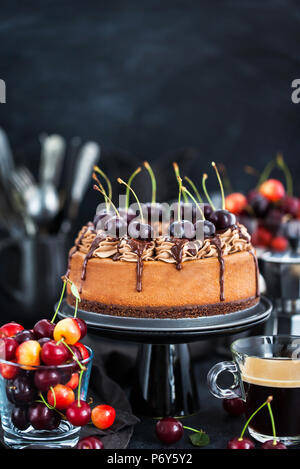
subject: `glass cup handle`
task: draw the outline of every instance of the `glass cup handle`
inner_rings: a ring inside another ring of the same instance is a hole
[[[207,380],[210,392],[216,397],[222,399],[226,398],[227,399],[240,397],[242,396],[234,391],[240,387],[240,383],[239,374],[237,366],[234,362],[225,361],[217,364],[212,367],[208,373]],[[234,380],[233,384],[228,388],[226,389],[219,387],[217,383],[218,377],[224,371],[230,372],[233,376]]]

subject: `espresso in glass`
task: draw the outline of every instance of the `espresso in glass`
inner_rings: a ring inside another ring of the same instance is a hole
[[[289,359],[280,358],[264,359],[252,357],[248,357],[245,362],[241,367],[241,376],[244,389],[246,414],[246,418],[249,418],[253,413],[269,396],[273,397],[271,405],[274,416],[277,436],[287,437],[300,435],[300,364],[298,360],[294,361]],[[249,429],[261,435],[272,435],[272,428],[269,413],[266,405],[256,415],[250,422]]]

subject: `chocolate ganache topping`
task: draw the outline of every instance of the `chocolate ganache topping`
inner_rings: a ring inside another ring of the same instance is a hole
[[[160,261],[168,263],[172,263],[176,265],[177,270],[182,270],[184,262],[195,260],[209,258],[217,258],[220,265],[220,301],[224,301],[224,256],[244,251],[248,251],[249,255],[253,256],[256,272],[256,295],[259,296],[258,268],[257,261],[251,242],[251,238],[244,226],[239,224],[218,233],[213,237],[202,240],[191,240],[160,236],[150,241],[139,240],[126,237],[120,239],[107,236],[103,231],[95,231],[93,224],[91,223],[81,229],[76,239],[74,247],[70,250],[67,274],[69,274],[72,257],[77,251],[82,252],[85,256],[82,270],[81,281],[84,282],[87,274],[88,262],[90,258],[111,259],[114,261],[129,262],[137,262],[137,291],[142,291],[142,283],[143,261]]]

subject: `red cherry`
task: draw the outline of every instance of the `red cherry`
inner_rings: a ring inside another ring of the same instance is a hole
[[[18,349],[19,344],[14,338],[10,337],[5,337],[3,340],[5,347],[5,355],[4,359],[8,361],[12,360],[15,358],[15,354],[17,347]]]
[[[239,416],[244,414],[245,410],[245,405],[243,400],[239,398],[234,398],[232,399],[224,399],[223,402],[223,407],[225,411],[229,414],[233,416]]]
[[[158,439],[162,442],[167,444],[171,444],[176,442],[180,440],[183,434],[183,426],[181,422],[174,418],[169,417],[159,420],[156,424],[156,428],[155,428]]]
[[[104,449],[104,446],[102,442],[98,437],[93,436],[90,436],[80,439],[76,447],[76,449]]]
[[[47,319],[42,319],[36,323],[33,330],[35,335],[37,339],[48,338],[53,339],[53,333],[55,326],[55,324],[51,323],[52,322]]]
[[[272,235],[267,229],[263,227],[259,227],[253,234],[251,237],[251,242],[252,240],[253,245],[263,247],[268,247],[272,239]]]
[[[34,383],[36,387],[39,391],[45,392],[48,391],[51,386],[54,386],[60,382],[61,376],[58,370],[56,369],[45,369],[41,368],[34,373]]]
[[[299,212],[300,208],[300,202],[298,198],[286,195],[283,199],[280,204],[282,210],[286,213],[290,214],[294,217],[296,218]]]
[[[246,207],[248,205],[247,198],[241,193],[239,193],[235,192],[237,193],[232,193],[225,197],[225,209],[232,213],[236,215],[240,214]]]
[[[227,445],[227,449],[255,449],[255,446],[253,442],[250,438],[243,438],[241,439],[236,437],[229,441]]]
[[[66,383],[66,387],[67,386],[74,390],[75,389],[78,387],[79,381],[79,377],[78,373],[73,373],[70,380]]]
[[[276,442],[276,444],[274,444],[274,440],[268,440],[261,445],[261,449],[287,449],[287,448],[284,444],[280,442]]]
[[[70,406],[75,400],[75,395],[72,389],[67,386],[60,384],[58,384],[51,389],[50,388],[47,394],[47,400],[50,405],[53,406],[59,410],[64,410]]]
[[[89,352],[85,345],[80,342],[78,342],[73,346],[76,347],[80,352],[81,356],[81,360],[84,360],[88,358],[89,356]]]
[[[283,185],[279,180],[273,179],[269,179],[264,182],[263,182],[259,188],[259,191],[264,197],[273,202],[277,202],[285,196],[285,190]]]
[[[114,408],[108,405],[99,405],[94,408],[93,409],[91,413],[91,418],[94,425],[98,428],[102,430],[109,428],[114,422],[116,414],[116,412]]]
[[[270,244],[271,249],[278,252],[284,252],[288,247],[288,242],[286,238],[281,236],[276,236],[278,237],[273,238]]]
[[[87,402],[80,400],[78,406],[78,402],[77,400],[74,402],[67,408],[66,413],[66,417],[69,422],[73,425],[76,426],[83,426],[89,423],[91,416],[91,409]]]
[[[45,343],[42,348],[41,354],[41,358],[43,362],[47,365],[60,365],[64,363],[69,357],[69,352],[65,346],[61,343],[62,344],[56,344],[56,342],[51,340]]]
[[[19,368],[16,366],[11,365],[3,363],[1,363],[0,366],[0,372],[4,379],[13,379],[18,374]],[[15,362],[15,360],[12,361]]]
[[[19,332],[25,329],[24,328],[24,327],[19,324],[15,322],[11,322],[4,325],[0,328],[0,338],[7,337],[12,337],[16,335]]]
[[[87,332],[87,327],[86,323],[83,319],[79,318],[75,318],[76,321],[79,327],[81,334],[80,340],[84,338],[86,336]]]

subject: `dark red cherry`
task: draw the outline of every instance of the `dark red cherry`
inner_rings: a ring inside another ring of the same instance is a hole
[[[18,405],[23,405],[31,402],[37,397],[37,392],[33,385],[31,377],[25,375],[21,375],[8,382],[6,388],[7,396],[10,402],[14,403]]]
[[[134,219],[135,217],[136,219],[137,214],[135,211],[129,208],[127,209],[123,207],[118,207],[118,211],[121,217],[128,223]]]
[[[104,226],[104,230],[107,234],[108,236],[115,237],[122,237],[126,235],[127,233],[127,221],[126,221],[122,218],[115,216],[113,216],[105,222]]]
[[[90,436],[80,439],[76,447],[76,449],[104,449],[104,446],[102,442],[98,437],[94,436]]]
[[[278,235],[280,234],[282,229],[283,229],[283,220],[284,214],[282,210],[281,209],[273,208],[274,209],[270,209],[267,215],[264,220],[264,226],[274,235]]]
[[[187,220],[180,220],[182,221],[177,221],[173,222],[170,226],[170,234],[172,237],[179,238],[193,239],[195,236],[195,229],[193,223]]]
[[[129,236],[135,239],[145,240],[149,240],[153,238],[154,232],[151,226],[145,223],[142,223],[138,220],[135,220],[131,221],[128,227],[128,232]]]
[[[26,407],[14,407],[12,411],[11,418],[13,424],[17,429],[22,430],[26,430],[30,425],[28,418],[28,414],[27,409]]]
[[[75,318],[76,321],[80,329],[81,335],[80,340],[84,338],[86,336],[87,332],[87,327],[86,323],[83,319],[79,318]]]
[[[247,198],[249,204],[254,212],[256,216],[260,218],[265,216],[269,208],[270,204],[268,200],[261,194],[256,190],[253,190],[248,193]]]
[[[215,235],[216,231],[215,225],[211,222],[207,220],[198,220],[195,224],[196,236],[198,239],[202,237],[204,237],[204,239],[212,237]]]
[[[107,210],[108,209],[103,209],[96,213],[96,214],[93,221],[93,224],[96,229],[103,229],[104,224],[105,222],[100,222],[106,218],[106,220],[104,221],[107,221],[108,217],[112,217],[116,214],[115,213],[113,209]]]
[[[45,392],[49,390],[51,386],[55,387],[55,385],[60,383],[61,378],[60,373],[58,370],[49,368],[49,369],[45,368],[47,369],[42,369],[35,371],[34,376],[34,383],[36,387],[39,391]]]
[[[236,224],[236,216],[226,210],[221,209],[213,212],[210,217],[210,221],[215,225],[217,231],[218,230],[223,230],[227,229]]]
[[[239,398],[235,398],[231,399],[223,399],[223,407],[225,411],[229,414],[233,416],[239,416],[244,414],[245,412],[245,404],[243,400]]]
[[[208,221],[210,216],[213,212],[213,210],[210,204],[206,203],[204,203],[202,207],[202,208],[204,215],[205,219],[208,219]]]
[[[162,442],[166,444],[171,444],[176,442],[180,440],[183,435],[183,426],[181,422],[174,418],[168,417],[162,419],[157,422],[155,428],[158,439]]]
[[[16,350],[19,345],[19,344],[14,338],[10,337],[6,337],[2,339],[4,343],[5,347],[5,354],[4,359],[8,361],[12,360],[15,358],[15,354]]]
[[[28,410],[28,418],[31,425],[37,430],[52,430],[57,429],[60,423],[60,419],[59,415],[55,410],[49,409],[46,405],[42,403],[36,402],[31,405]]]
[[[245,438],[241,439],[237,437],[229,441],[227,445],[227,449],[255,449],[255,446],[253,442],[250,438]]]
[[[187,203],[181,202],[180,205],[180,218],[183,220],[188,220],[192,221],[195,217],[196,213],[196,208],[194,204],[186,202]],[[178,203],[174,203],[173,205],[172,203],[172,209],[170,215],[171,219],[176,220],[178,217]]]
[[[80,400],[79,405],[78,404],[78,400],[77,400],[71,404],[67,409],[66,412],[66,416],[68,420],[72,425],[77,426],[83,426],[90,422],[91,414],[91,409],[87,402]]]
[[[51,321],[47,319],[42,319],[36,323],[33,330],[36,337],[38,339],[44,338],[48,338],[53,339],[53,333],[55,326],[55,324],[51,323]]]
[[[15,337],[15,340],[20,344],[23,342],[30,340],[35,340],[35,336],[32,330],[25,330],[18,332]]]
[[[280,202],[280,206],[283,211],[284,212],[291,215],[296,218],[299,212],[300,208],[300,201],[298,198],[286,195]]]
[[[284,444],[280,442],[276,442],[276,444],[274,444],[274,440],[268,440],[261,445],[261,449],[287,449],[287,448]]]
[[[41,346],[41,347],[46,343],[52,340],[53,339],[47,338],[49,337],[45,337],[38,340],[38,341]]]
[[[41,352],[41,358],[43,362],[47,365],[60,365],[64,363],[68,358],[69,356],[69,352],[65,346],[61,343],[62,344],[57,344],[54,340],[52,341],[53,340],[46,342],[43,346]]]

